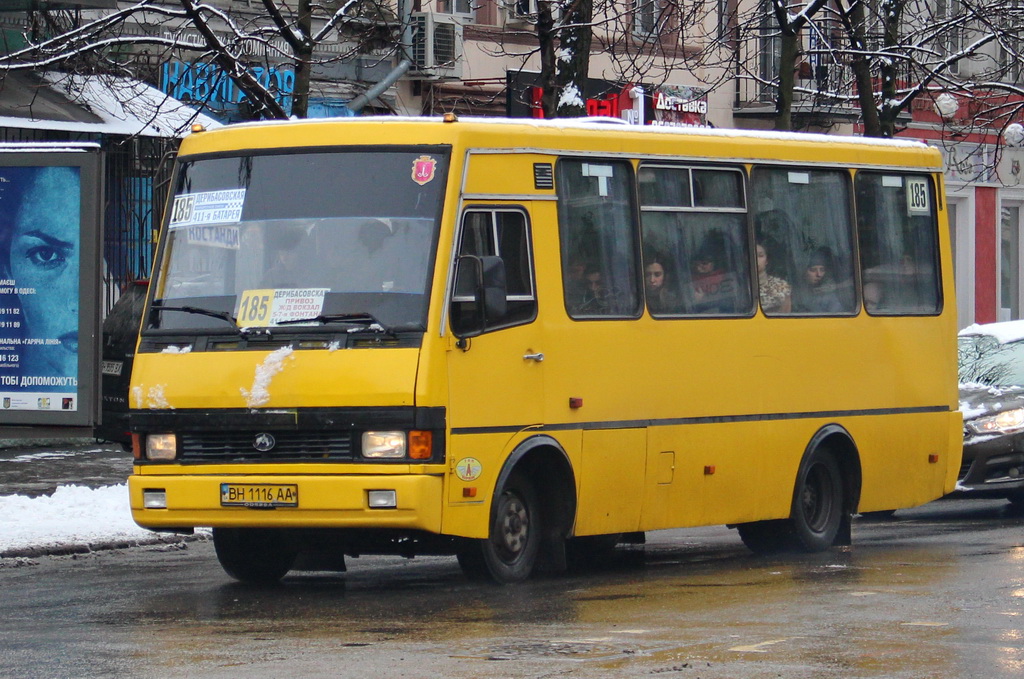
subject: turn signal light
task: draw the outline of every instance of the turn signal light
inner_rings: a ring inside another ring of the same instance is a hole
[[[425,460],[432,458],[432,431],[411,430],[408,436],[408,456],[410,459]]]

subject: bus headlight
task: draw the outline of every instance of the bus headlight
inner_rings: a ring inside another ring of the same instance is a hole
[[[404,431],[370,431],[362,433],[362,456],[368,458],[380,458],[397,459],[406,457],[406,436]]]
[[[146,437],[146,457],[150,460],[172,460],[176,459],[177,451],[176,434],[151,434]]]

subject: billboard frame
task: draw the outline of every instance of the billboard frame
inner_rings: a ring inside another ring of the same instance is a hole
[[[104,185],[104,156],[98,143],[55,142],[51,143],[0,143],[0,168],[64,167],[77,168],[80,188],[79,211],[78,342],[77,363],[76,410],[65,410],[59,407],[49,410],[20,410],[0,408],[0,427],[42,426],[50,434],[55,433],[51,428],[71,427],[90,428],[99,423],[101,415],[100,380],[102,260]],[[10,435],[13,431],[0,429],[0,435]]]

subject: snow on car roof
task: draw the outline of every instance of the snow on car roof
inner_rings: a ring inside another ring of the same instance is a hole
[[[958,332],[958,336],[985,335],[993,337],[1001,344],[1018,341],[1024,339],[1024,320],[1011,321],[983,324],[973,324],[962,329]]]

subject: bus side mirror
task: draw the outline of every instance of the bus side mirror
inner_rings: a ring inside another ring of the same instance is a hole
[[[463,338],[476,336],[482,333],[488,328],[500,323],[507,313],[507,288],[504,262],[500,257],[464,255],[457,259],[456,282],[451,311],[451,325],[456,336]]]

